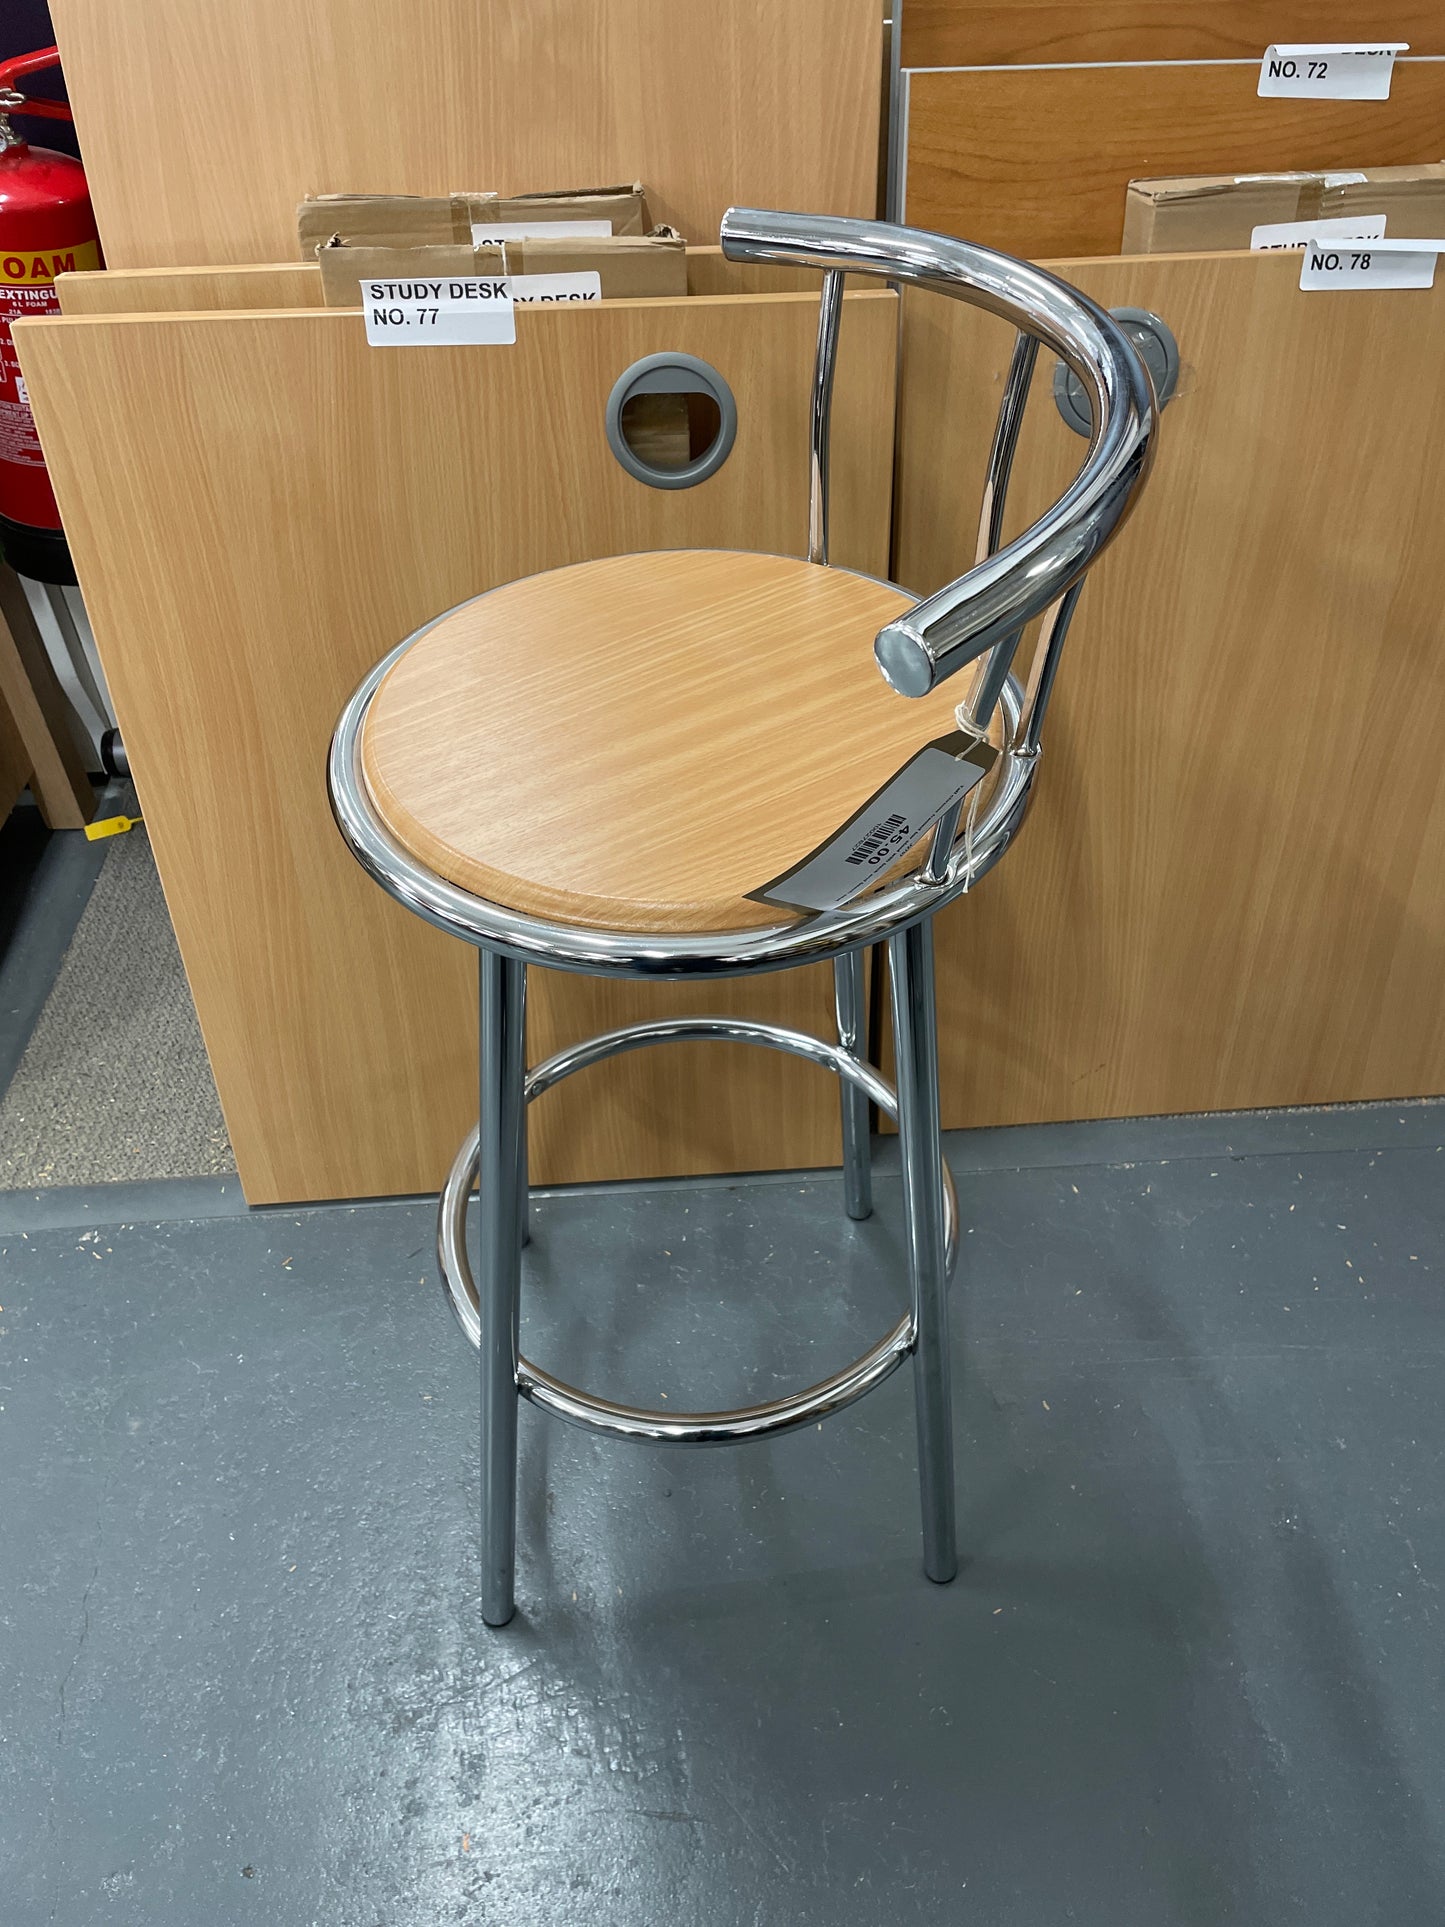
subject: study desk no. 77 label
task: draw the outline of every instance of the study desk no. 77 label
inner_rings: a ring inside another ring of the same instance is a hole
[[[423,342],[441,345],[503,345],[515,342],[515,307],[510,282],[503,276],[401,281],[364,281],[361,290],[367,340],[373,345],[416,345]]]

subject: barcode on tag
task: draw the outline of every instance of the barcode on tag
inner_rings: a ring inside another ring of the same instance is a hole
[[[507,242],[543,239],[586,239],[611,238],[612,222],[605,218],[585,218],[576,220],[499,222],[474,221],[471,226],[473,246],[502,244]]]
[[[1257,224],[1251,231],[1250,248],[1255,251],[1302,249],[1312,240],[1339,239],[1361,240],[1382,237],[1386,230],[1386,215],[1337,217],[1323,220]]]
[[[1445,241],[1382,237],[1367,243],[1339,243],[1332,246],[1328,240],[1307,245],[1303,253],[1299,286],[1304,292],[1357,289],[1429,289],[1433,284],[1437,257]]]
[[[367,341],[374,346],[411,345],[503,345],[515,342],[515,312],[510,284],[502,276],[414,281],[362,281],[361,291]]]
[[[835,910],[871,886],[987,774],[998,754],[993,748],[957,731],[924,747],[833,835],[779,878],[750,894],[756,900],[816,911]]]
[[[1268,46],[1261,62],[1257,93],[1260,98],[1306,98],[1363,101],[1388,99],[1396,56],[1408,50],[1408,43],[1394,43],[1284,43]]]
[[[907,829],[907,819],[895,811],[875,825],[855,844],[844,860],[850,867],[872,866],[875,862],[885,860],[890,851],[898,848],[897,840]]]

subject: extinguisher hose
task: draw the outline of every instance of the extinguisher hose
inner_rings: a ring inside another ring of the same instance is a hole
[[[29,54],[16,56],[0,64],[0,112],[13,113],[20,112],[37,117],[73,121],[73,113],[66,102],[42,98],[32,99],[15,86],[18,80],[34,72],[60,66],[59,46],[52,46]]]

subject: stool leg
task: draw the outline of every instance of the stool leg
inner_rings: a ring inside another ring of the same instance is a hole
[[[867,1094],[848,1082],[841,1083],[842,1140],[845,1207],[850,1220],[865,1220],[872,1212],[871,1153]],[[834,959],[837,1034],[840,1046],[856,1059],[866,1055],[864,1037],[866,1014],[864,952],[858,949]]]
[[[518,1194],[523,1178],[525,965],[482,949],[480,955],[479,1183],[481,1247],[478,1285],[481,1319],[482,1614],[487,1625],[503,1626],[513,1615],[518,1402],[517,1373],[522,1204]]]
[[[519,1247],[524,1249],[531,1242],[530,1229],[530,1202],[528,1108],[524,1093],[521,1100],[521,1114],[518,1139],[518,1159],[517,1202],[519,1222]],[[522,1059],[522,1074],[525,1078],[527,1065],[525,999],[525,965],[520,965],[524,983],[522,1009],[520,1046]]]
[[[931,917],[888,939],[899,1107],[899,1120],[912,1294],[917,1333],[914,1370],[925,1573],[937,1583],[952,1581],[957,1571],[950,1366],[934,973]]]

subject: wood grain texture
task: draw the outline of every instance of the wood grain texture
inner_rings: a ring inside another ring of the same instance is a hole
[[[930,740],[951,728],[956,695],[945,690],[913,703],[887,688],[871,655],[876,631],[912,606],[912,598],[869,578],[771,555],[705,550],[611,557],[507,584],[434,625],[391,670],[374,698],[362,744],[366,780],[382,817],[405,848],[446,879],[508,908],[596,928],[662,932],[734,929],[778,922],[779,910],[749,896],[808,857]]]
[[[687,253],[688,292],[692,295],[764,294],[786,292],[817,292],[821,286],[821,274],[814,270],[786,265],[731,261],[724,257],[720,245],[689,246]],[[852,290],[877,284],[855,277],[847,285]]]
[[[30,780],[30,760],[18,721],[0,690],[0,811],[7,818]]]
[[[284,262],[266,265],[236,265],[220,267],[112,269],[61,274],[55,281],[62,314],[71,316],[321,308],[324,304],[320,272],[314,263]]]
[[[10,567],[0,564],[0,697],[12,720],[28,770],[27,778],[45,823],[52,829],[80,829],[94,814],[95,796],[71,734],[67,702],[19,580]]]
[[[801,0],[762,9],[747,0],[368,0],[247,0],[247,5],[197,5],[194,0],[54,0],[52,12],[106,260],[113,267],[286,260],[296,253],[296,205],[308,192],[510,193],[644,179],[654,215],[697,241],[712,240],[729,203],[867,215],[874,211],[882,12],[877,0]]]
[[[802,552],[806,548],[808,408],[818,304],[805,294],[748,299],[613,303],[589,312],[522,311],[515,348],[382,352],[368,348],[359,316],[338,311],[57,319],[17,327],[16,338],[249,1198],[256,1201],[435,1190],[475,1110],[475,968],[470,950],[421,924],[369,882],[338,840],[325,798],[325,750],[340,708],[367,670],[400,639],[441,611],[508,579],[613,552],[726,543]],[[539,1107],[532,1148],[537,1181],[829,1162],[838,1155],[833,1080],[773,1054],[691,1046],[636,1054],[576,1078]],[[661,347],[696,353],[723,372],[739,401],[737,442],[724,469],[696,489],[663,492],[636,483],[613,461],[602,430],[605,400],[620,371]],[[897,300],[882,290],[847,298],[835,408],[835,551],[840,562],[886,574]],[[678,990],[539,975],[530,1004],[532,1057],[629,1018],[698,1009],[745,1010],[827,1030],[832,982],[826,970]]]
[[[904,67],[971,66],[1030,63],[1261,58],[1268,44],[1295,41],[1337,42],[1406,40],[1415,55],[1445,53],[1445,19],[1434,0],[1210,0],[1092,0],[1088,7],[1062,0],[894,0],[901,10],[901,56]]]
[[[1187,174],[1395,165],[1439,160],[1445,136],[1445,62],[1398,65],[1389,102],[1258,100],[1256,69],[1194,65],[919,73],[910,78],[905,217],[912,225],[949,232],[1031,258],[1116,252],[1121,242],[1128,180]]]
[[[320,272],[314,263],[283,262],[269,265],[235,265],[218,267],[117,269],[61,274],[55,284],[62,311],[66,315],[181,312],[246,311],[323,307]],[[709,296],[817,291],[822,277],[814,270],[727,261],[717,245],[687,249],[688,294]]]
[[[997,873],[939,920],[944,1122],[953,1126],[1403,1097],[1445,1091],[1445,777],[1437,747],[1445,731],[1445,555],[1436,533],[1445,499],[1445,364],[1435,348],[1445,324],[1445,290],[1301,295],[1298,258],[1238,254],[1064,262],[1058,269],[1106,306],[1139,305],[1168,317],[1184,357],[1179,393],[1162,418],[1158,459],[1137,512],[1090,579],[1064,656],[1030,822]],[[1012,331],[976,310],[907,298],[897,516],[900,574],[924,591],[947,579],[971,551],[973,502],[939,510],[941,473],[982,473]],[[1057,417],[1042,367],[1019,445],[1008,533],[1041,510],[1077,468],[1083,444]]]

